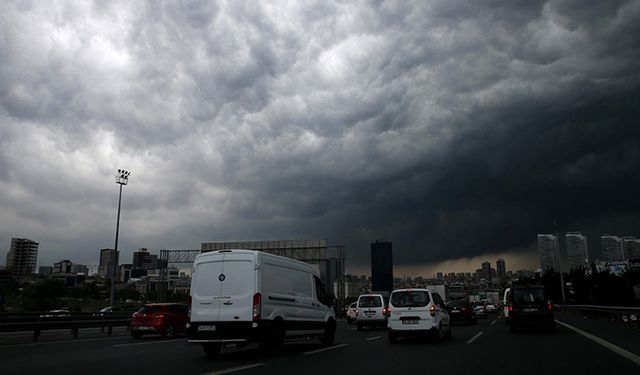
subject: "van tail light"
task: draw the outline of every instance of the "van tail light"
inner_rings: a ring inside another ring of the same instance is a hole
[[[391,314],[391,309],[389,307],[385,307],[384,309],[383,307],[383,315],[387,317],[389,317]]]
[[[430,308],[430,315],[433,317],[435,317],[436,313],[436,309],[435,305],[432,304]]]
[[[259,321],[261,318],[261,294],[256,292],[253,296],[253,304],[252,317],[253,321]]]

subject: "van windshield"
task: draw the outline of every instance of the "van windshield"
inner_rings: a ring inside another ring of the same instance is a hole
[[[358,304],[359,307],[382,307],[382,302],[380,297],[376,296],[362,296],[364,297],[360,297]]]
[[[425,291],[401,291],[397,292],[394,292],[391,297],[391,304],[396,307],[422,307],[427,306],[430,301],[429,294]]]
[[[545,299],[544,290],[541,288],[527,288],[525,289],[514,289],[511,291],[512,297],[514,303],[546,303]]]

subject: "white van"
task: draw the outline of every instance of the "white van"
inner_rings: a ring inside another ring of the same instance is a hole
[[[362,330],[364,326],[374,327],[375,326],[387,326],[387,313],[388,297],[386,298],[381,294],[365,294],[359,296],[356,308],[356,325],[358,330]]]
[[[438,293],[432,292],[426,289],[400,289],[393,291],[389,302],[388,337],[390,343],[395,343],[398,337],[405,336],[425,336],[428,334],[432,335],[438,339],[445,337],[450,337],[451,331],[450,318],[444,302]]]
[[[191,314],[188,329],[188,342],[201,344],[208,355],[215,355],[225,346],[232,344],[243,346],[251,342],[258,342],[267,351],[279,351],[285,339],[297,337],[319,337],[324,345],[331,345],[334,341],[336,322],[333,308],[334,298],[326,293],[313,267],[307,263],[258,251],[233,249],[209,252],[198,255],[194,262],[191,286]]]

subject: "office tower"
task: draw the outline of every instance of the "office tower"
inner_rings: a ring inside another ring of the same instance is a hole
[[[491,270],[491,266],[490,262],[486,261],[482,263],[482,266],[483,278],[487,281],[491,282],[492,276]]]
[[[640,259],[640,239],[632,236],[627,236],[622,239],[622,243],[623,251],[625,259]]]
[[[159,267],[158,256],[154,254],[150,254],[146,248],[140,248],[139,250],[134,252],[133,255],[132,265],[133,269],[138,270],[143,270],[158,269]]]
[[[62,260],[62,261],[54,263],[52,271],[52,273],[57,274],[72,274],[73,264],[70,260]]]
[[[371,244],[371,261],[372,291],[386,291],[391,292],[393,289],[393,273],[392,250],[392,243],[382,240],[377,240],[376,242]]]
[[[575,269],[581,267],[579,266],[586,267],[589,262],[587,237],[582,235],[581,232],[568,232],[565,237],[569,269]]]
[[[11,273],[13,280],[19,283],[23,282],[34,273],[35,273],[38,253],[39,243],[26,238],[12,238],[10,250],[7,255],[6,260],[6,268],[11,270]]]
[[[556,235],[551,234],[538,234],[537,238],[538,242],[538,249],[540,256],[540,263],[542,271],[552,269],[559,273],[560,269],[560,264],[558,244]]]
[[[620,261],[624,259],[623,247],[622,246],[622,239],[618,236],[606,234],[601,236],[601,242],[602,256],[603,260],[608,261]]]
[[[118,260],[119,252],[116,253],[115,249],[110,249],[106,248],[100,250],[100,259],[99,266],[98,275],[105,278],[110,278],[112,274],[114,266]]]
[[[504,281],[506,277],[506,264],[504,259],[498,259],[496,262],[496,267],[497,277],[499,282],[504,282]]]

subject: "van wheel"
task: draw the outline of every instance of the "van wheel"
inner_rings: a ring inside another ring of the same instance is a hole
[[[273,355],[278,354],[282,351],[284,340],[285,332],[280,322],[276,321],[266,334],[261,343],[261,348],[263,352]]]
[[[161,334],[163,338],[167,338],[170,339],[175,337],[175,331],[174,327],[170,324],[167,324]]]
[[[217,344],[207,343],[203,343],[202,345],[203,349],[207,356],[212,357],[216,356],[221,350],[221,345]]]
[[[334,320],[329,320],[325,328],[325,331],[321,340],[322,345],[326,346],[330,346],[333,345],[335,338],[336,324]]]

